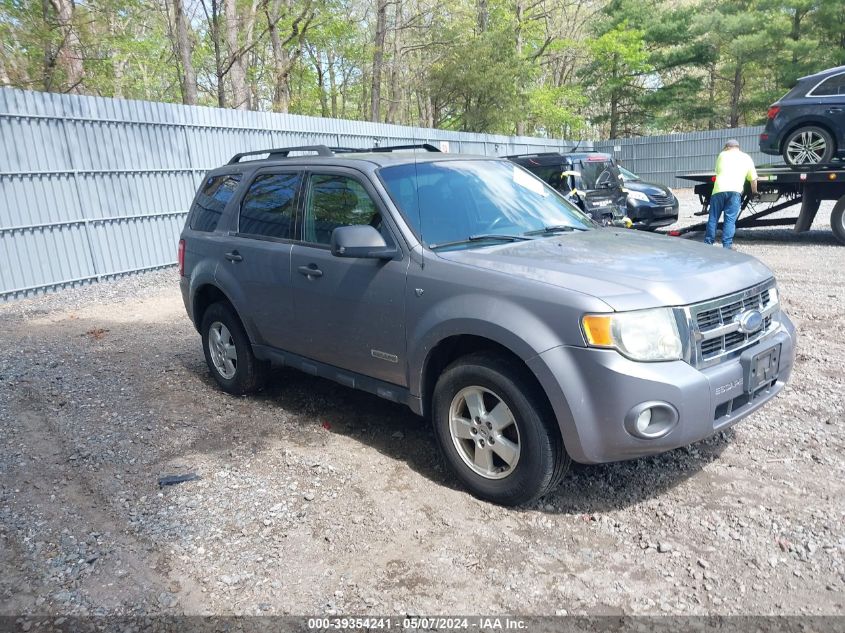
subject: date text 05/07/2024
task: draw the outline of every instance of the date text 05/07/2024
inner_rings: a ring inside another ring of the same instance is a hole
[[[523,619],[508,617],[465,617],[423,616],[389,617],[331,617],[309,618],[307,622],[307,628],[313,630],[370,630],[385,629],[437,631],[442,630],[473,630],[478,631],[523,630],[527,629],[527,622]]]

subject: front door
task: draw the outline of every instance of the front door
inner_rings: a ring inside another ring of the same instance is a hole
[[[298,230],[299,241],[292,247],[291,266],[297,335],[292,351],[315,360],[402,386],[407,384],[405,368],[405,316],[404,295],[409,259],[407,255],[390,261],[334,257],[329,249],[333,228],[349,225],[371,224],[381,231],[389,245],[396,245],[394,234],[386,222],[376,194],[369,185],[352,171],[339,169],[310,173],[305,184],[304,197]]]

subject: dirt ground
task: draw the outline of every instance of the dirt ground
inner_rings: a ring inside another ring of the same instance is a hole
[[[232,398],[216,388],[206,369],[198,335],[186,318],[173,269],[0,306],[0,614],[465,614],[843,614],[845,599],[845,252],[822,223],[830,206],[824,206],[815,230],[797,238],[788,230],[739,231],[736,248],[760,258],[776,272],[784,305],[800,331],[797,362],[791,383],[777,399],[727,433],[658,457],[602,466],[575,466],[557,491],[531,507],[507,510],[477,500],[456,487],[440,462],[428,425],[401,406],[290,370],[275,371],[271,387],[256,397]],[[201,479],[158,489],[160,475],[196,473]],[[684,191],[684,223],[693,221],[694,200]]]

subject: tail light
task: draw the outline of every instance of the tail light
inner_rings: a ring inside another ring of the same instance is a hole
[[[184,276],[185,265],[185,240],[180,238],[178,245],[177,256],[178,268],[180,276]]]
[[[768,108],[767,115],[767,119],[769,120],[774,119],[779,112],[781,108],[779,105],[773,105]]]

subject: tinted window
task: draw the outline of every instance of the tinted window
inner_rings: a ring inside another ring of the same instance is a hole
[[[330,244],[332,231],[341,226],[370,224],[380,229],[380,214],[375,204],[361,184],[352,178],[336,175],[313,175],[310,180],[303,226],[303,240],[310,243]]]
[[[301,180],[300,173],[284,173],[260,175],[253,181],[242,202],[239,221],[239,232],[243,234],[279,238],[290,238],[295,196]]]
[[[215,230],[224,209],[234,193],[241,179],[240,174],[211,177],[206,180],[192,208],[190,228],[196,230],[210,232]]]
[[[830,77],[813,90],[812,93],[814,96],[837,95],[841,95],[845,94],[845,73]]]

